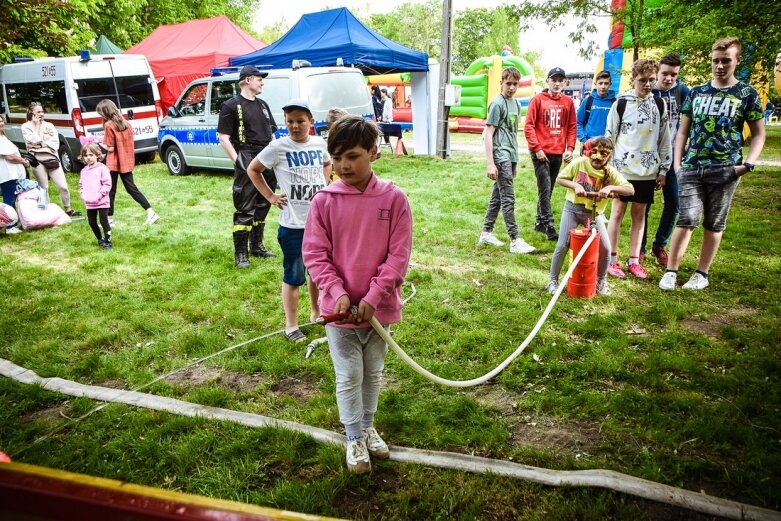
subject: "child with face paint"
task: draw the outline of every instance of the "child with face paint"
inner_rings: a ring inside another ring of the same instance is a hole
[[[584,146],[584,155],[572,161],[560,174],[557,179],[557,184],[567,188],[566,201],[562,212],[557,245],[553,255],[550,271],[550,280],[544,289],[550,294],[555,293],[559,285],[558,281],[565,256],[569,248],[570,231],[580,224],[585,225],[592,215],[592,206],[596,204],[596,223],[600,236],[597,282],[597,292],[602,295],[610,295],[610,290],[606,277],[611,249],[604,214],[608,198],[620,195],[629,196],[634,195],[634,187],[613,167],[609,165],[614,149],[612,141],[604,137],[597,137],[587,141]]]

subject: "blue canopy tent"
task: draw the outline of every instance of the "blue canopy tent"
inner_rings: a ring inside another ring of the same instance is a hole
[[[294,59],[301,59],[310,62],[312,66],[334,66],[340,57],[344,65],[359,68],[366,74],[380,74],[396,72],[428,71],[428,55],[405,47],[382,36],[363,25],[347,8],[338,8],[306,14],[281,38],[269,46],[246,55],[230,58],[229,62],[231,66],[253,65],[267,69],[290,68]]]

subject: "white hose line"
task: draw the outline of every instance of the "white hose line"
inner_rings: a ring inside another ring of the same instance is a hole
[[[723,499],[638,478],[613,471],[598,469],[578,471],[560,471],[541,468],[505,461],[447,452],[441,452],[390,446],[390,460],[440,468],[512,477],[550,486],[582,486],[603,488],[707,514],[736,520],[781,521],[781,512]],[[187,402],[180,400],[131,391],[86,385],[58,378],[43,378],[31,371],[0,358],[0,374],[21,383],[40,386],[45,390],[107,402],[124,404],[191,417],[227,421],[255,428],[280,428],[307,435],[320,442],[346,446],[346,438],[334,432],[294,422]]]
[[[469,387],[484,383],[498,374],[520,355],[536,336],[540,329],[547,319],[562,292],[566,288],[566,284],[569,278],[586,252],[589,246],[597,236],[594,230],[586,241],[573,261],[547,306],[534,327],[527,337],[517,349],[492,371],[480,377],[469,380],[451,380],[440,377],[430,372],[415,362],[391,337],[374,316],[369,322],[377,333],[398,356],[420,374],[433,382],[452,387]]]

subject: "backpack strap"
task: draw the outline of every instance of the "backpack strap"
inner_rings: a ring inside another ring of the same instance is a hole
[[[616,110],[619,117],[619,133],[621,126],[622,120],[626,107],[627,102],[626,98],[620,98],[616,101],[617,105]],[[665,105],[662,99],[657,96],[653,96],[656,105],[660,116],[660,129],[663,121],[663,117],[665,113]]]
[[[618,132],[620,135],[620,131],[623,117],[626,107],[627,101],[625,98],[619,98],[616,103],[617,104],[616,109],[619,119]]]
[[[585,128],[590,118],[593,102],[593,95],[589,96],[587,100],[586,99],[585,112],[585,118],[583,123],[583,127]]]

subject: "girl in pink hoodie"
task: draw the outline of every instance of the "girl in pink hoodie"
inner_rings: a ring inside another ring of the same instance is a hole
[[[340,179],[317,193],[312,201],[306,223],[302,249],[304,262],[319,291],[319,305],[323,314],[342,313],[348,315],[346,319],[325,327],[336,376],[336,395],[340,418],[347,435],[347,466],[350,471],[359,474],[371,471],[370,457],[389,458],[389,449],[373,426],[387,346],[368,322],[373,316],[386,327],[401,320],[402,301],[400,289],[407,272],[412,243],[412,223],[410,207],[405,194],[390,182],[377,179],[371,168],[371,162],[376,159],[379,130],[375,124],[357,116],[344,116],[330,127],[328,139],[328,149],[335,172]]]
[[[80,195],[86,206],[89,225],[98,240],[98,245],[105,249],[111,249],[111,230],[108,218],[108,213],[110,205],[110,199],[109,195],[112,184],[111,175],[106,165],[98,161],[102,158],[102,151],[96,142],[85,142],[81,148],[80,158],[85,165],[81,172],[79,181]],[[97,223],[98,217],[105,234],[104,238]]]

